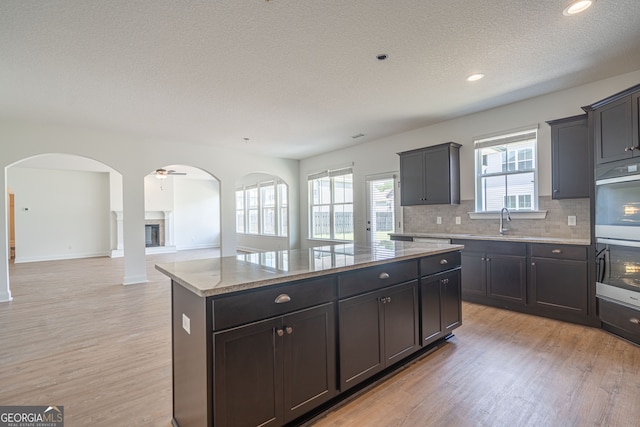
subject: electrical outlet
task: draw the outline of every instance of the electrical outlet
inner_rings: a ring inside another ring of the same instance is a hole
[[[437,216],[436,219],[436,223],[438,224],[442,224],[442,218],[441,216]]]
[[[188,317],[183,313],[182,318],[182,326],[185,331],[189,334],[190,334],[190,318]]]
[[[568,225],[571,226],[576,226],[576,217],[575,215],[571,215],[569,216],[568,217]]]
[[[455,219],[455,223],[458,225],[462,224],[461,223],[461,218],[460,216],[456,216]]]

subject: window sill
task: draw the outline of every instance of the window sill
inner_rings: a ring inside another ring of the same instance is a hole
[[[519,219],[536,220],[545,219],[547,214],[547,210],[537,211],[517,211],[509,211],[512,219]],[[473,220],[479,220],[500,219],[500,211],[488,211],[486,212],[468,212],[469,218]]]

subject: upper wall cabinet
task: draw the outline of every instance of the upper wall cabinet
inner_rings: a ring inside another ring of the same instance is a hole
[[[639,127],[640,103],[640,84],[631,88],[588,106],[582,108],[593,116],[596,163],[604,163],[640,156],[640,131]]]
[[[552,160],[552,199],[588,198],[590,194],[591,171],[593,167],[590,158],[587,115],[581,115],[546,122],[551,126]]]
[[[460,181],[459,150],[462,145],[452,142],[434,146],[398,153],[400,157],[400,176],[401,202],[402,206],[415,205],[448,204],[460,204]]]

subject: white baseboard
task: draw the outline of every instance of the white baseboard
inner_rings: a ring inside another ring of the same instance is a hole
[[[4,292],[6,291],[2,291],[1,293],[0,291],[0,302],[8,302],[12,301],[13,298],[12,297],[10,291]]]
[[[144,284],[148,282],[146,274],[142,275],[132,276],[126,276],[123,280],[123,285],[127,285]]]
[[[176,246],[159,246],[155,247],[146,247],[145,250],[145,254],[149,255],[150,254],[171,253],[175,252],[177,251]]]
[[[66,260],[86,258],[105,257],[110,256],[110,252],[97,252],[95,253],[79,253],[75,254],[55,255],[49,255],[33,257],[22,257],[16,256],[14,263],[25,263],[34,262],[51,261]]]

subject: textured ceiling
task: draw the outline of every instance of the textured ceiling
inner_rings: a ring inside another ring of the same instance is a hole
[[[190,143],[223,146],[268,155],[298,159],[371,140],[489,108],[640,69],[640,3],[636,0],[599,0],[583,14],[567,18],[561,14],[569,0],[516,1],[512,0],[348,0],[220,0],[198,1],[152,0],[71,0],[57,1],[1,0],[0,5],[0,116],[72,123],[114,129]],[[464,79],[474,72],[484,72],[487,78],[470,84]],[[389,54],[386,62],[375,59],[381,53]],[[350,136],[361,133],[366,135],[355,140]]]

